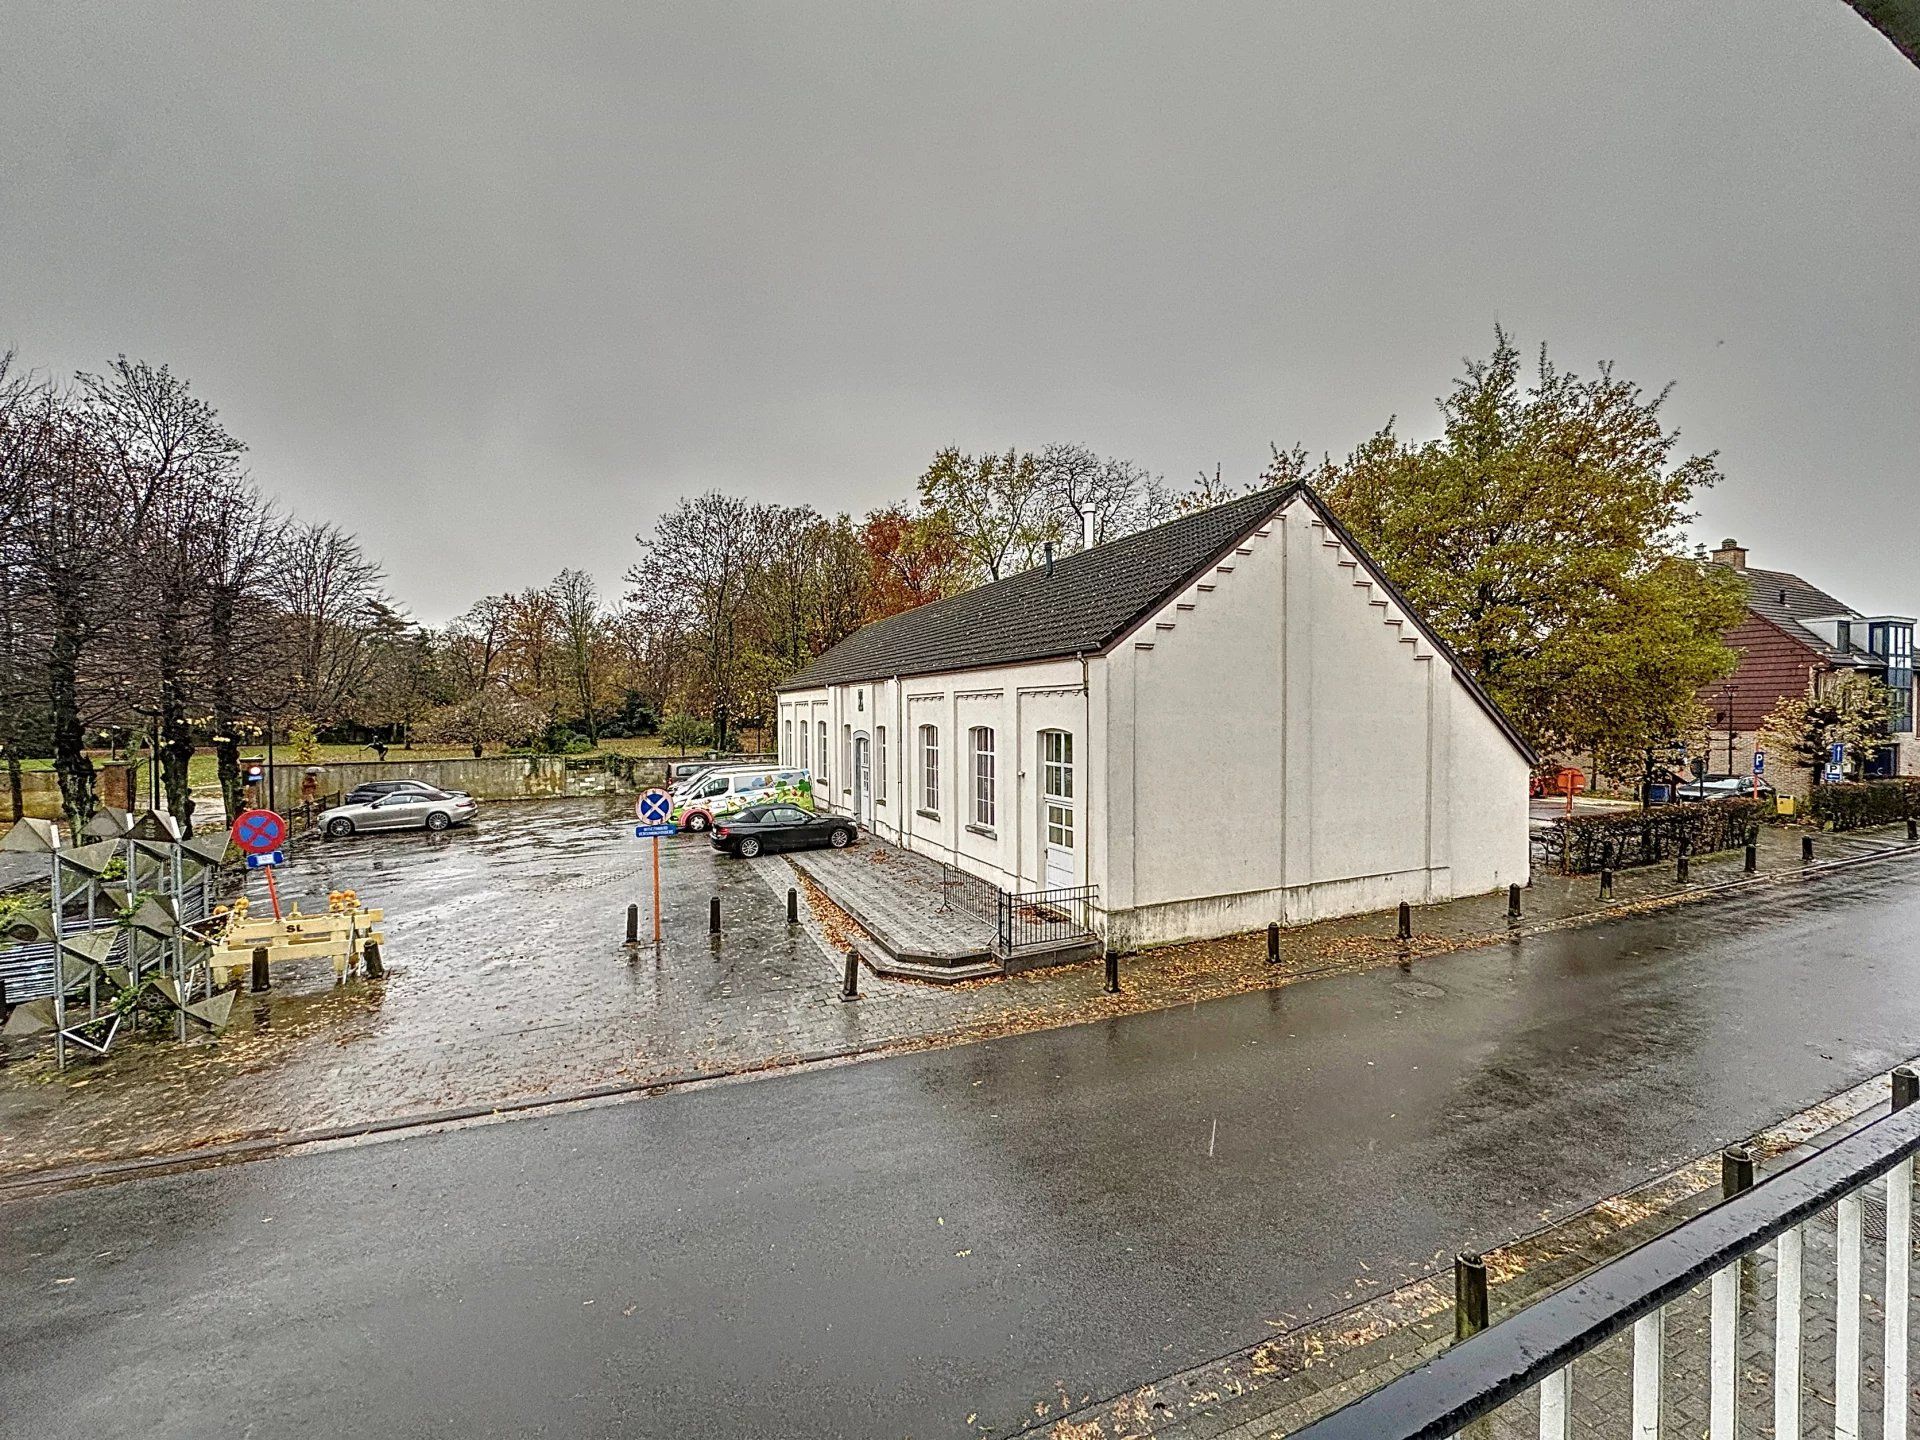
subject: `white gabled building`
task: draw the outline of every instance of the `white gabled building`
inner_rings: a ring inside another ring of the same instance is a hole
[[[1108,947],[1124,950],[1496,890],[1528,878],[1528,746],[1308,487],[1295,485],[1243,498],[861,628],[789,681],[777,697],[780,762],[814,770],[817,802],[854,816],[879,837],[953,864],[1011,892],[1096,886],[1095,914]]]

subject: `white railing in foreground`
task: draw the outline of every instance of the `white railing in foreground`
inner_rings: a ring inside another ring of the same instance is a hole
[[[1811,1227],[1832,1222],[1835,1244],[1833,1433],[1837,1440],[1859,1440],[1862,1387],[1861,1310],[1864,1198],[1884,1181],[1886,1202],[1881,1378],[1883,1440],[1908,1437],[1913,1160],[1920,1145],[1920,1077],[1904,1067],[1893,1074],[1894,1109],[1883,1117],[1459,1343],[1426,1364],[1294,1434],[1291,1440],[1434,1440],[1485,1433],[1479,1422],[1512,1401],[1536,1393],[1541,1440],[1574,1440],[1574,1363],[1613,1336],[1632,1331],[1630,1435],[1638,1440],[1680,1436],[1679,1425],[1663,1427],[1663,1354],[1668,1307],[1704,1283],[1710,1288],[1708,1440],[1735,1440],[1738,1417],[1741,1262],[1772,1245],[1775,1270],[1773,1425],[1775,1440],[1800,1440],[1803,1373],[1804,1252]]]

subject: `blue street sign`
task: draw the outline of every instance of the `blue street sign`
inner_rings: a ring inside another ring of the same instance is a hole
[[[672,836],[678,834],[678,826],[671,824],[646,824],[634,826],[634,834],[636,838],[659,838]]]
[[[1830,746],[1829,755],[1829,762],[1832,767],[1843,767],[1845,759],[1845,744],[1840,742],[1835,742]]]
[[[254,854],[248,854],[245,858],[246,867],[252,869],[275,867],[284,864],[284,855],[282,851],[275,850],[269,852]]]
[[[668,824],[671,816],[672,798],[668,791],[654,787],[643,793],[636,802],[635,811],[636,818],[644,825],[658,826]]]
[[[1757,749],[1753,757],[1753,772],[1755,776],[1763,775],[1765,768],[1765,751]]]

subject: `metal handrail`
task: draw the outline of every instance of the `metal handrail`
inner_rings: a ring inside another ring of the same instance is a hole
[[[1629,1252],[1326,1417],[1293,1433],[1290,1440],[1443,1440],[1523,1394],[1633,1324],[1920,1153],[1920,1104],[1889,1114]]]

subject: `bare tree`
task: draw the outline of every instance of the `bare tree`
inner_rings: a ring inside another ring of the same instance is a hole
[[[599,744],[596,712],[595,653],[601,630],[599,604],[594,582],[591,576],[577,569],[563,569],[552,584],[551,593],[557,605],[570,669],[590,744]]]
[[[316,727],[335,719],[366,678],[374,656],[368,633],[378,605],[384,604],[379,566],[364,555],[356,539],[331,524],[297,523],[286,530],[271,588],[280,611],[292,681],[294,706]]]

